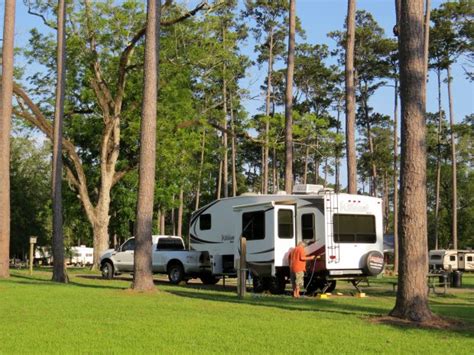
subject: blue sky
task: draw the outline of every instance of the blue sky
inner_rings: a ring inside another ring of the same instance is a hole
[[[296,0],[296,10],[306,34],[306,43],[327,43],[331,48],[335,46],[335,42],[326,36],[328,32],[335,30],[342,29],[347,9],[347,0]],[[453,66],[453,90],[455,118],[457,122],[461,121],[465,116],[474,112],[474,94],[473,85],[466,79],[462,66],[465,60],[461,59],[458,63]],[[394,0],[357,0],[357,8],[369,11],[384,30],[388,37],[392,36],[392,29],[395,21],[394,8]],[[250,70],[247,78],[242,81],[241,85],[249,90],[252,96],[258,96],[253,100],[247,100],[244,104],[250,115],[257,113],[264,101],[264,96],[260,91],[260,86],[265,78],[266,72],[266,66],[259,68],[255,67]],[[47,30],[38,18],[28,15],[22,0],[17,0],[16,39],[16,46],[24,46],[27,42],[29,30],[33,27],[37,27],[43,30]],[[370,104],[378,112],[393,116],[393,87],[380,88],[371,99]],[[430,74],[427,90],[427,111],[432,112],[437,111],[437,95],[436,76],[434,72]],[[250,38],[241,50],[251,58],[255,60],[254,41]],[[447,92],[446,85],[443,85],[443,106],[447,111]],[[432,0],[432,9],[437,7],[443,2],[438,0]],[[200,1],[194,0],[185,1],[190,8]],[[3,16],[3,9],[4,1],[0,1],[1,16]],[[345,172],[343,172],[341,182],[345,184]],[[22,64],[19,57],[17,63]],[[243,0],[239,4],[243,6]]]

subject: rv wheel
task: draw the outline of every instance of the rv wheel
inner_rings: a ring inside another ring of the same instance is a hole
[[[114,269],[112,263],[108,261],[102,263],[101,267],[100,271],[101,270],[102,277],[105,279],[112,279],[114,275]]]
[[[270,292],[275,295],[282,294],[285,292],[286,282],[285,277],[282,275],[278,275],[277,273],[277,276],[271,278],[270,287]]]
[[[182,265],[178,263],[174,263],[169,266],[168,267],[168,276],[170,283],[175,284],[179,284],[184,278],[184,270]]]
[[[208,285],[214,285],[218,283],[220,279],[220,278],[208,273],[207,273],[200,275],[200,278],[203,284]]]
[[[330,292],[329,293],[334,291],[336,287],[336,281],[332,280],[333,281],[328,281],[329,286],[328,287],[326,291],[326,292]]]
[[[261,278],[255,275],[252,275],[253,285],[253,289],[254,293],[262,293],[264,290],[265,292],[265,286]]]

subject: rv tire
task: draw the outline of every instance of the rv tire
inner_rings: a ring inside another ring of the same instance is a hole
[[[114,275],[114,269],[113,265],[110,261],[106,261],[104,262],[103,262],[100,269],[101,271],[102,277],[105,279],[112,279]]]
[[[285,291],[286,284],[285,277],[282,275],[277,274],[276,276],[271,278],[270,285],[270,291],[271,293],[276,295],[283,294]]]
[[[168,276],[170,283],[174,284],[178,284],[182,281],[184,280],[184,269],[180,262],[174,262],[173,263],[169,265],[167,269],[168,271]]]
[[[253,274],[252,275],[253,285],[253,289],[254,293],[262,293],[264,290],[265,292],[265,286],[262,279],[259,277]]]
[[[214,285],[218,283],[220,279],[220,278],[215,276],[211,274],[205,273],[207,274],[202,274],[200,277],[201,282],[206,285]]]

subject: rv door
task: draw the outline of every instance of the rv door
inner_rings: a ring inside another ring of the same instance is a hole
[[[274,255],[274,263],[275,267],[288,266],[288,256],[290,249],[295,247],[296,243],[295,234],[295,206],[289,205],[276,205],[274,211],[274,246],[275,250]]]

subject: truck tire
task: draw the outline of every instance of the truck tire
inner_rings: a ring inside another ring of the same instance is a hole
[[[180,262],[174,262],[173,263],[169,265],[167,269],[168,273],[168,277],[171,284],[178,284],[182,281],[184,280],[184,269]]]
[[[208,273],[204,274],[203,273],[200,277],[201,282],[206,285],[214,285],[218,283],[220,279],[220,278]]]
[[[102,263],[100,270],[101,270],[102,278],[107,279],[113,279],[114,275],[114,269],[113,265],[110,261],[106,261]]]

